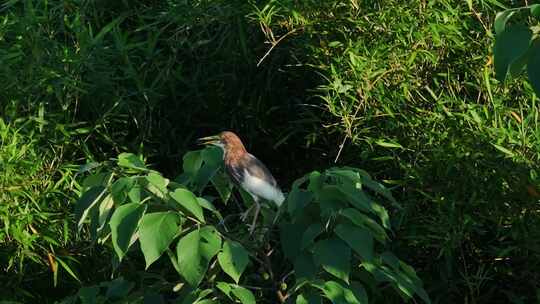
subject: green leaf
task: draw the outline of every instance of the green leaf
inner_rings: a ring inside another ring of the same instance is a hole
[[[540,20],[540,4],[534,4],[530,6],[529,7],[531,11],[531,14],[539,20]]]
[[[79,231],[82,227],[82,225],[88,214],[91,208],[102,199],[106,192],[106,188],[102,186],[95,186],[86,191],[77,202],[75,206],[75,217],[77,220],[77,224]]]
[[[191,151],[186,153],[183,157],[183,171],[188,174],[192,177],[194,177],[202,165],[203,160],[201,156],[201,152],[200,150],[198,151]]]
[[[133,288],[135,284],[131,282],[125,280],[121,277],[109,282],[107,282],[107,286],[106,297],[109,299],[114,299],[114,298],[118,299],[125,298]]]
[[[321,296],[317,293],[311,292],[305,292],[303,293],[298,295],[296,299],[296,304],[321,304],[322,300]]]
[[[294,268],[296,280],[296,284],[299,285],[307,281],[311,281],[315,279],[319,269],[313,260],[313,257],[311,253],[304,252],[298,256],[294,262]]]
[[[374,143],[382,147],[388,148],[399,149],[404,149],[404,147],[398,143],[397,142],[385,141],[381,139],[379,140],[378,140]]]
[[[304,233],[302,237],[301,246],[302,250],[306,248],[312,244],[317,236],[323,232],[324,228],[320,223],[315,223],[311,225],[310,225]]]
[[[146,269],[163,254],[163,253],[169,246],[178,232],[178,216],[176,213],[170,212],[157,212],[144,215],[141,221],[139,229],[139,239],[141,247],[146,263]]]
[[[97,233],[99,234],[108,226],[107,224],[111,217],[114,205],[114,201],[112,195],[109,194],[100,202],[98,210],[98,218]]]
[[[327,281],[322,285],[318,284],[314,284],[314,287],[321,289],[326,297],[331,300],[332,304],[367,304],[367,302],[362,303],[358,300],[353,292],[339,283],[334,281]]]
[[[329,238],[331,239],[322,240],[316,243],[314,247],[314,259],[317,264],[322,266],[324,270],[338,278],[339,278],[347,282],[349,281],[350,266],[351,258],[351,251],[347,244],[336,238]]]
[[[132,203],[119,206],[112,215],[109,225],[110,224],[112,236],[112,241],[114,249],[120,261],[121,261],[130,246],[138,237],[135,233],[137,230],[139,222],[143,215],[146,209],[146,205],[142,205],[137,203]]]
[[[154,186],[163,193],[167,193],[167,186],[169,183],[169,179],[165,178],[158,173],[154,172],[150,172],[146,177],[146,179],[150,184]]]
[[[505,10],[505,11],[497,13],[495,19],[494,26],[495,32],[497,35],[501,33],[505,30],[506,26],[506,24],[511,17],[515,14],[515,10]]]
[[[506,148],[496,144],[492,144],[496,149],[504,153],[505,154],[509,157],[514,157],[515,155],[512,151]]]
[[[125,201],[128,195],[128,192],[133,188],[134,184],[134,179],[129,177],[122,177],[117,180],[112,184],[111,191],[115,204],[118,206],[122,205]]]
[[[368,228],[372,232],[374,237],[381,243],[385,244],[388,237],[385,230],[375,221],[366,215],[353,208],[348,208],[341,211],[342,215],[347,218],[353,223],[358,226]]]
[[[143,190],[141,185],[139,183],[135,183],[129,190],[127,194],[127,195],[132,203],[139,203],[141,202],[142,190]]]
[[[240,277],[246,268],[249,261],[248,253],[243,247],[240,243],[234,241],[226,240],[223,246],[223,250],[218,255],[218,261],[222,269],[226,273],[238,284]]]
[[[211,178],[211,182],[216,190],[217,190],[224,204],[226,204],[230,198],[232,193],[233,185],[229,181],[229,179],[224,172],[218,172]]]
[[[96,300],[98,297],[100,290],[99,286],[91,286],[89,287],[84,287],[79,290],[78,294],[82,304],[92,304],[96,303]]]
[[[205,221],[202,208],[199,204],[195,195],[191,192],[185,189],[177,189],[169,195],[189,212],[197,218],[200,222],[204,223]]]
[[[369,261],[373,260],[373,253],[374,249],[373,238],[371,234],[365,229],[355,226],[348,224],[340,224],[334,229],[335,233],[353,249],[363,259]]]
[[[217,168],[221,167],[221,166],[223,162],[223,151],[221,148],[213,146],[208,146],[210,147],[207,147],[201,151],[201,155],[204,162],[213,167]]]
[[[240,301],[243,304],[254,304],[256,303],[255,298],[252,292],[244,287],[236,285],[232,290],[232,294],[236,296]]]
[[[201,240],[200,243],[200,248],[201,254],[208,262],[220,251],[222,243],[221,237],[215,227],[211,226],[206,226],[200,229],[200,236]]]
[[[138,157],[134,154],[130,153],[121,153],[118,157],[118,166],[127,168],[132,169],[142,170],[146,170],[146,168],[144,162]]]
[[[197,197],[197,200],[199,204],[201,207],[210,211],[220,220],[223,220],[223,218],[221,214],[211,202],[205,198],[199,197]]]
[[[338,186],[332,185],[324,185],[319,191],[319,196],[318,198],[320,202],[321,214],[323,217],[332,215],[340,210],[348,207],[348,198]]]
[[[351,290],[356,298],[359,302],[360,303],[369,303],[367,293],[365,289],[362,285],[361,283],[353,281],[350,285]]]
[[[301,249],[301,242],[298,240],[301,240],[303,236],[303,232],[307,228],[301,225],[295,224],[285,223],[280,226],[280,241],[284,253],[287,258],[293,261],[295,260]]]
[[[540,39],[537,39],[532,46],[531,51],[531,55],[527,64],[527,71],[530,82],[535,91],[537,96],[540,97]],[[538,16],[540,19],[540,3],[538,6]]]
[[[504,81],[511,65],[514,62],[526,54],[529,48],[532,32],[529,28],[523,25],[513,25],[505,28],[505,30],[496,36],[496,39],[494,49],[495,67],[496,77],[500,82]]]
[[[303,190],[297,188],[293,188],[293,189],[287,198],[287,210],[290,215],[294,217],[297,212],[301,212],[313,199],[313,195],[311,192]]]
[[[183,276],[187,283],[194,287],[198,286],[206,273],[207,265],[202,258],[200,250],[200,234],[199,230],[194,230],[180,239],[177,246],[177,255],[180,274]]]

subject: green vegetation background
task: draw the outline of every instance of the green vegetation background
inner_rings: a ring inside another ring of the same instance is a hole
[[[194,147],[195,138],[228,129],[239,133],[251,151],[266,163],[285,189],[307,171],[328,168],[334,163],[359,167],[390,185],[404,209],[392,215],[397,228],[392,250],[416,269],[434,303],[532,303],[540,300],[540,186],[539,169],[540,145],[539,104],[530,85],[521,77],[502,85],[494,79],[491,52],[493,42],[492,21],[502,4],[495,0],[463,1],[430,0],[268,1],[213,0],[143,1],[8,0],[0,4],[0,284],[0,299],[50,303],[75,292],[82,286],[109,279],[111,251],[91,245],[88,239],[75,233],[72,204],[80,192],[78,166],[90,161],[104,161],[127,150],[145,155],[153,167],[171,178],[179,174],[182,154]],[[65,265],[54,279],[47,258],[51,253]],[[137,278],[137,267],[130,264],[126,272]]]

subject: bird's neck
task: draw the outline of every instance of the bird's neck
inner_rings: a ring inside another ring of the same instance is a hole
[[[229,163],[235,163],[237,162],[244,156],[248,153],[245,148],[241,143],[240,145],[236,145],[232,147],[226,147],[228,148],[224,150],[224,159]]]

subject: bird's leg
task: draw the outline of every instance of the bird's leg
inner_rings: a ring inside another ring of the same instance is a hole
[[[260,204],[256,201],[254,205],[255,205],[255,211],[253,220],[252,224],[250,228],[250,235],[252,235],[254,231],[258,216],[261,208]]]

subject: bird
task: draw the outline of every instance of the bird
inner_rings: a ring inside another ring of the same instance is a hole
[[[250,228],[250,235],[253,233],[261,207],[260,204],[261,199],[272,202],[279,208],[285,200],[285,196],[278,185],[275,179],[266,166],[258,159],[247,151],[240,138],[234,133],[230,131],[223,131],[217,135],[200,138],[198,140],[199,144],[206,145],[212,145],[220,147],[223,151],[224,169],[235,185],[245,190],[253,199],[254,203],[242,216],[242,220],[245,220],[252,208],[255,208],[254,216],[252,224]]]

